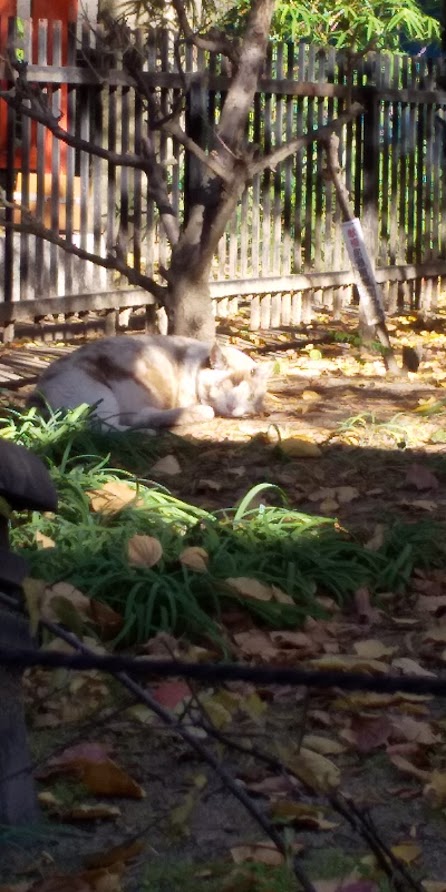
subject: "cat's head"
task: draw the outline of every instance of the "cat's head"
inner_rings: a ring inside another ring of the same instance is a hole
[[[273,366],[269,363],[257,364],[238,350],[232,347],[221,348],[216,344],[211,349],[209,359],[209,367],[202,369],[199,378],[199,396],[201,402],[211,406],[217,416],[238,418],[258,414],[262,411],[269,377]]]

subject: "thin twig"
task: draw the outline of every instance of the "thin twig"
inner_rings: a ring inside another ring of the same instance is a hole
[[[166,725],[177,733],[216,773],[224,785],[245,808],[251,816],[275,845],[280,853],[286,858],[287,848],[280,833],[269,822],[244,790],[236,782],[221,764],[212,752],[162,706],[144,689],[126,673],[122,672],[112,673],[126,688],[132,692],[139,701],[145,703]],[[52,622],[45,620],[42,625],[64,640],[81,653],[92,654],[91,650],[84,645],[74,634],[65,630]],[[315,887],[293,858],[293,869],[297,878],[302,886],[303,892],[316,892]]]
[[[415,892],[423,892],[423,886],[416,881],[408,872],[403,862],[394,855],[380,837],[370,816],[365,816],[354,802],[349,802],[340,794],[336,794],[330,797],[330,802],[332,806],[351,826],[357,832],[362,836],[371,849],[382,869],[392,881],[397,892],[407,892],[408,888]],[[395,875],[395,871],[399,872],[401,880]]]
[[[141,287],[154,296],[161,305],[165,304],[167,288],[159,284],[152,278],[128,266],[117,248],[114,255],[109,252],[106,257],[86,250],[78,246],[74,242],[62,237],[53,230],[48,228],[35,217],[29,209],[19,203],[6,200],[0,191],[0,205],[13,210],[17,210],[26,217],[27,222],[18,223],[11,221],[3,221],[2,224],[4,228],[11,227],[14,231],[36,236],[56,245],[66,252],[84,260],[107,269],[115,270],[125,276],[130,284]]]

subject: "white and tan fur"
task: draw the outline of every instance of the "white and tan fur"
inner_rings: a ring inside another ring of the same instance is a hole
[[[52,363],[41,376],[28,402],[40,408],[48,406],[53,410],[74,408],[86,404],[93,407],[93,417],[109,427],[120,430],[139,428],[162,428],[185,423],[210,420],[216,415],[235,418],[260,413],[270,371],[270,364],[258,364],[235,348],[210,345],[194,339],[176,336],[124,336],[101,339],[83,346]]]

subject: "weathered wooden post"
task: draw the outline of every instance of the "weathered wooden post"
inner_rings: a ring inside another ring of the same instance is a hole
[[[31,768],[22,698],[22,669],[2,666],[1,653],[4,648],[34,648],[27,619],[21,611],[21,587],[27,572],[26,562],[9,550],[8,510],[57,510],[57,494],[48,473],[41,460],[24,448],[0,439],[0,824],[15,825],[31,822],[36,819],[38,811]],[[1,594],[8,596],[2,604]]]

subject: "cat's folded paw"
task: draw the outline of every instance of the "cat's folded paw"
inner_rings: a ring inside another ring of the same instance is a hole
[[[215,416],[214,410],[211,406],[199,404],[198,405],[188,408],[186,413],[188,418],[193,422],[208,421],[212,420]]]

